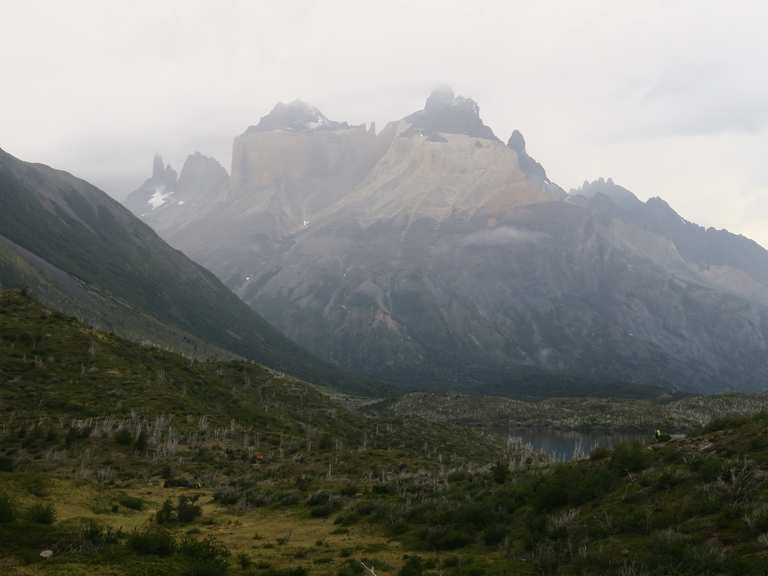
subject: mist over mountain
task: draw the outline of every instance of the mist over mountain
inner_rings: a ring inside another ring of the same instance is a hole
[[[768,368],[768,256],[758,244],[727,232],[702,228],[684,220],[660,198],[643,202],[610,179],[598,179],[568,193],[548,179],[544,166],[528,154],[524,136],[515,129],[505,145],[481,119],[479,104],[442,87],[429,95],[423,108],[381,129],[328,120],[319,110],[300,101],[280,105],[234,140],[229,193],[204,195],[203,205],[155,228],[171,243],[213,271],[242,298],[293,339],[331,363],[406,387],[512,390],[530,378],[550,379],[587,378],[604,385],[628,383],[686,390],[764,389]],[[168,210],[182,212],[178,204],[169,203]]]

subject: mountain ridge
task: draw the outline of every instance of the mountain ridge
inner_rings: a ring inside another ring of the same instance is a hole
[[[166,334],[179,331],[178,337],[159,342],[165,346],[191,335],[193,340],[206,342],[228,353],[261,362],[323,384],[356,387],[356,380],[308,354],[244,304],[210,272],[169,246],[148,226],[103,192],[68,173],[39,164],[25,163],[0,150],[0,232],[6,240],[0,283],[13,287],[30,280],[26,287],[40,297],[50,296],[46,303],[66,308],[66,302],[83,291],[101,295],[87,301],[113,302],[83,317],[135,337],[142,326],[134,318],[145,315],[151,318],[146,324]],[[114,306],[127,305],[125,314],[113,314]],[[98,318],[100,310],[110,311],[106,317]]]

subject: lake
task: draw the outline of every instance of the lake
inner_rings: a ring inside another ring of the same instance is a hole
[[[528,445],[535,450],[546,453],[556,460],[561,461],[568,461],[576,458],[588,456],[596,447],[603,447],[610,448],[621,442],[634,441],[645,443],[653,440],[653,431],[643,432],[577,431],[562,431],[550,429],[521,429],[511,431],[508,437],[510,442]]]

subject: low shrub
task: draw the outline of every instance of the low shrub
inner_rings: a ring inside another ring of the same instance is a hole
[[[751,418],[747,416],[729,415],[731,416],[724,416],[711,420],[704,428],[704,432],[709,433],[730,429],[739,428],[749,423]]]
[[[191,522],[198,518],[202,515],[202,508],[196,504],[194,500],[186,496],[180,496],[178,500],[176,511],[176,515],[179,522],[184,523]]]
[[[611,450],[605,447],[598,446],[594,448],[590,454],[590,460],[597,461],[607,459],[611,454]]]
[[[398,576],[421,576],[424,574],[425,568],[422,558],[418,556],[409,556],[400,571],[398,572]]]
[[[577,506],[585,503],[611,490],[617,480],[616,474],[604,466],[590,467],[574,464],[565,464],[555,467],[553,472],[540,478],[538,482],[533,485],[532,496],[534,507],[540,511],[551,510],[567,505]]]
[[[56,520],[56,512],[53,504],[35,504],[28,509],[26,513],[26,516],[28,520],[34,523],[48,525],[54,524]]]
[[[189,558],[197,560],[210,560],[229,557],[230,553],[226,546],[212,536],[199,540],[189,536],[185,536],[183,540],[178,545],[178,552],[182,555]]]
[[[707,483],[713,482],[720,478],[723,472],[723,465],[720,459],[713,456],[701,456],[692,460],[689,464],[690,469],[702,480]]]
[[[310,510],[310,516],[317,518],[325,518],[330,516],[341,508],[341,503],[337,500],[331,500],[326,503],[313,506]]]
[[[447,550],[455,550],[466,546],[471,543],[472,539],[465,530],[460,530],[451,526],[433,526],[423,529],[420,536],[423,546],[427,549],[438,550],[442,551]]]
[[[650,466],[653,460],[652,455],[647,449],[637,442],[625,442],[615,446],[611,455],[610,462],[613,469],[623,474],[639,472]]]
[[[765,533],[768,529],[768,505],[762,504],[751,510],[744,515],[744,521],[752,532],[756,534]]]
[[[129,547],[138,553],[147,555],[168,556],[174,553],[176,547],[176,543],[172,534],[166,530],[159,528],[149,528],[142,531],[135,531],[129,535],[127,543]]]
[[[155,519],[158,524],[167,524],[172,522],[176,520],[175,510],[171,500],[170,499],[166,499],[160,509],[155,515]]]
[[[506,527],[500,524],[494,524],[485,529],[482,535],[483,542],[489,546],[495,546],[503,542],[507,535],[507,531]]]
[[[240,553],[237,557],[237,562],[241,569],[246,570],[252,566],[253,562],[250,556],[244,553]]]
[[[92,519],[86,519],[80,522],[78,529],[78,534],[80,543],[92,547],[98,548],[105,545],[117,542],[121,535],[121,532],[115,530],[111,527],[101,525]]]
[[[507,480],[510,474],[509,466],[507,462],[498,461],[491,467],[491,475],[494,480],[497,484],[504,484]]]
[[[131,445],[133,441],[133,437],[130,431],[125,428],[120,428],[115,434],[114,438],[116,443],[122,446],[127,446]]]
[[[13,472],[15,468],[15,461],[12,457],[5,455],[0,456],[0,472]]]
[[[29,492],[31,494],[38,497],[47,497],[50,493],[50,488],[48,482],[44,478],[40,477],[33,477],[27,484],[27,489]]]
[[[145,502],[142,498],[135,497],[128,495],[121,495],[118,499],[118,503],[126,508],[133,510],[139,511],[144,510],[145,506]]]
[[[15,504],[11,498],[4,494],[0,494],[0,524],[5,524],[13,522],[16,520],[16,508]]]

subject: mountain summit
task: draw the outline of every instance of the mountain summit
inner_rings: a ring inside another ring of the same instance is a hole
[[[427,99],[423,110],[418,111],[404,118],[415,130],[433,138],[437,138],[437,134],[444,133],[461,134],[491,140],[498,140],[491,129],[482,122],[479,113],[479,106],[474,100],[460,96],[455,96],[453,90],[448,87],[441,87],[433,91]]]
[[[306,131],[325,129],[335,129],[348,127],[348,123],[335,122],[328,119],[315,107],[300,100],[295,100],[289,103],[278,103],[266,116],[262,117],[258,125],[249,127],[247,131],[264,132],[275,130]]]

